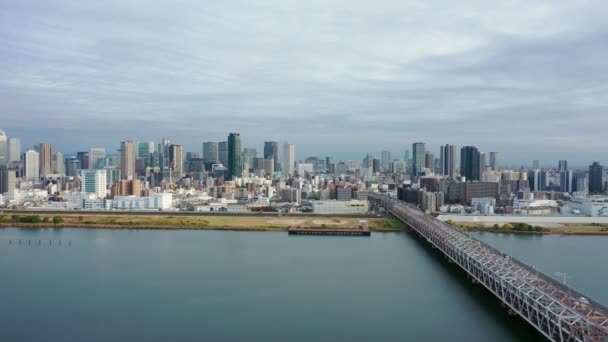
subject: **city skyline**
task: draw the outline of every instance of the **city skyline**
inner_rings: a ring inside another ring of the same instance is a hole
[[[293,5],[280,2],[271,7],[236,1],[218,4],[201,4],[188,0],[179,5],[148,4],[145,8],[110,1],[92,5],[54,1],[45,3],[5,2],[1,4],[0,38],[6,43],[0,49],[0,97],[4,98],[3,115],[9,118],[3,127],[27,146],[50,140],[59,150],[68,151],[71,146],[116,148],[113,136],[140,141],[159,136],[177,136],[187,151],[205,141],[222,141],[225,132],[238,131],[247,139],[243,145],[261,146],[272,131],[276,141],[298,144],[298,157],[322,154],[328,144],[338,159],[354,159],[370,151],[400,152],[415,141],[430,141],[433,152],[446,143],[462,146],[475,145],[484,151],[502,151],[504,163],[523,164],[542,155],[545,160],[567,159],[582,166],[595,159],[606,164],[602,132],[593,127],[608,124],[604,94],[606,81],[604,36],[608,30],[605,20],[606,8],[600,3],[533,3],[518,1],[500,5],[482,2],[465,4],[467,10],[447,8],[434,3],[347,3],[328,1]]]

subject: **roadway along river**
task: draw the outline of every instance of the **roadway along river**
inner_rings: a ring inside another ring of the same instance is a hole
[[[0,294],[0,341],[290,341],[542,341],[541,336],[517,318],[510,317],[488,293],[471,283],[458,268],[449,264],[412,233],[375,233],[370,237],[289,236],[284,232],[250,232],[71,229],[24,229],[0,228],[0,271],[2,282]],[[522,259],[534,261],[539,268],[555,269],[572,273],[574,283],[600,300],[607,301],[600,288],[608,288],[605,277],[602,284],[596,284],[598,269],[607,258],[607,249],[588,251],[599,237],[538,238],[534,239],[506,238],[495,237],[502,250],[517,252]],[[580,244],[579,253],[568,254],[568,264],[556,262],[565,248]],[[573,265],[589,265],[579,269]]]

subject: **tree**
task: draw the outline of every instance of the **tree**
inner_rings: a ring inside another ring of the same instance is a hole
[[[54,216],[52,220],[55,226],[64,222],[63,218],[59,216]]]
[[[44,223],[48,223],[50,221],[48,217],[45,216],[42,221]]]

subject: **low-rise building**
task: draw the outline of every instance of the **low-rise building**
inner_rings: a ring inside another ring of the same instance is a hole
[[[173,208],[173,195],[170,193],[157,193],[152,196],[146,197],[137,197],[133,195],[127,196],[115,196],[112,202],[112,208],[118,209],[137,210],[142,210],[146,209],[153,210],[169,210]]]
[[[368,202],[366,201],[353,200],[349,201],[326,200],[322,201],[313,201],[312,204],[313,214],[364,214],[368,212]]]

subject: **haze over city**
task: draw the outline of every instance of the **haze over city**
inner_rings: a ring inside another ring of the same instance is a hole
[[[574,165],[587,165],[595,159],[606,163],[603,128],[608,122],[606,99],[606,7],[598,1],[513,1],[503,4],[481,1],[450,7],[436,1],[309,1],[300,3],[277,1],[256,4],[246,1],[220,2],[174,1],[163,4],[134,1],[73,2],[69,1],[4,1],[0,3],[0,93],[4,129],[12,136],[20,136],[25,147],[51,140],[57,148],[71,153],[94,145],[117,149],[119,140],[158,140],[164,136],[176,138],[189,150],[198,151],[202,141],[220,141],[228,130],[242,133],[245,146],[260,146],[267,139],[297,143],[297,159],[329,153],[337,158],[359,160],[367,153],[388,149],[398,156],[415,141],[426,141],[433,150],[441,144],[474,145],[485,151],[502,151],[504,163],[529,164],[533,158],[551,166],[559,159],[568,159]]]

